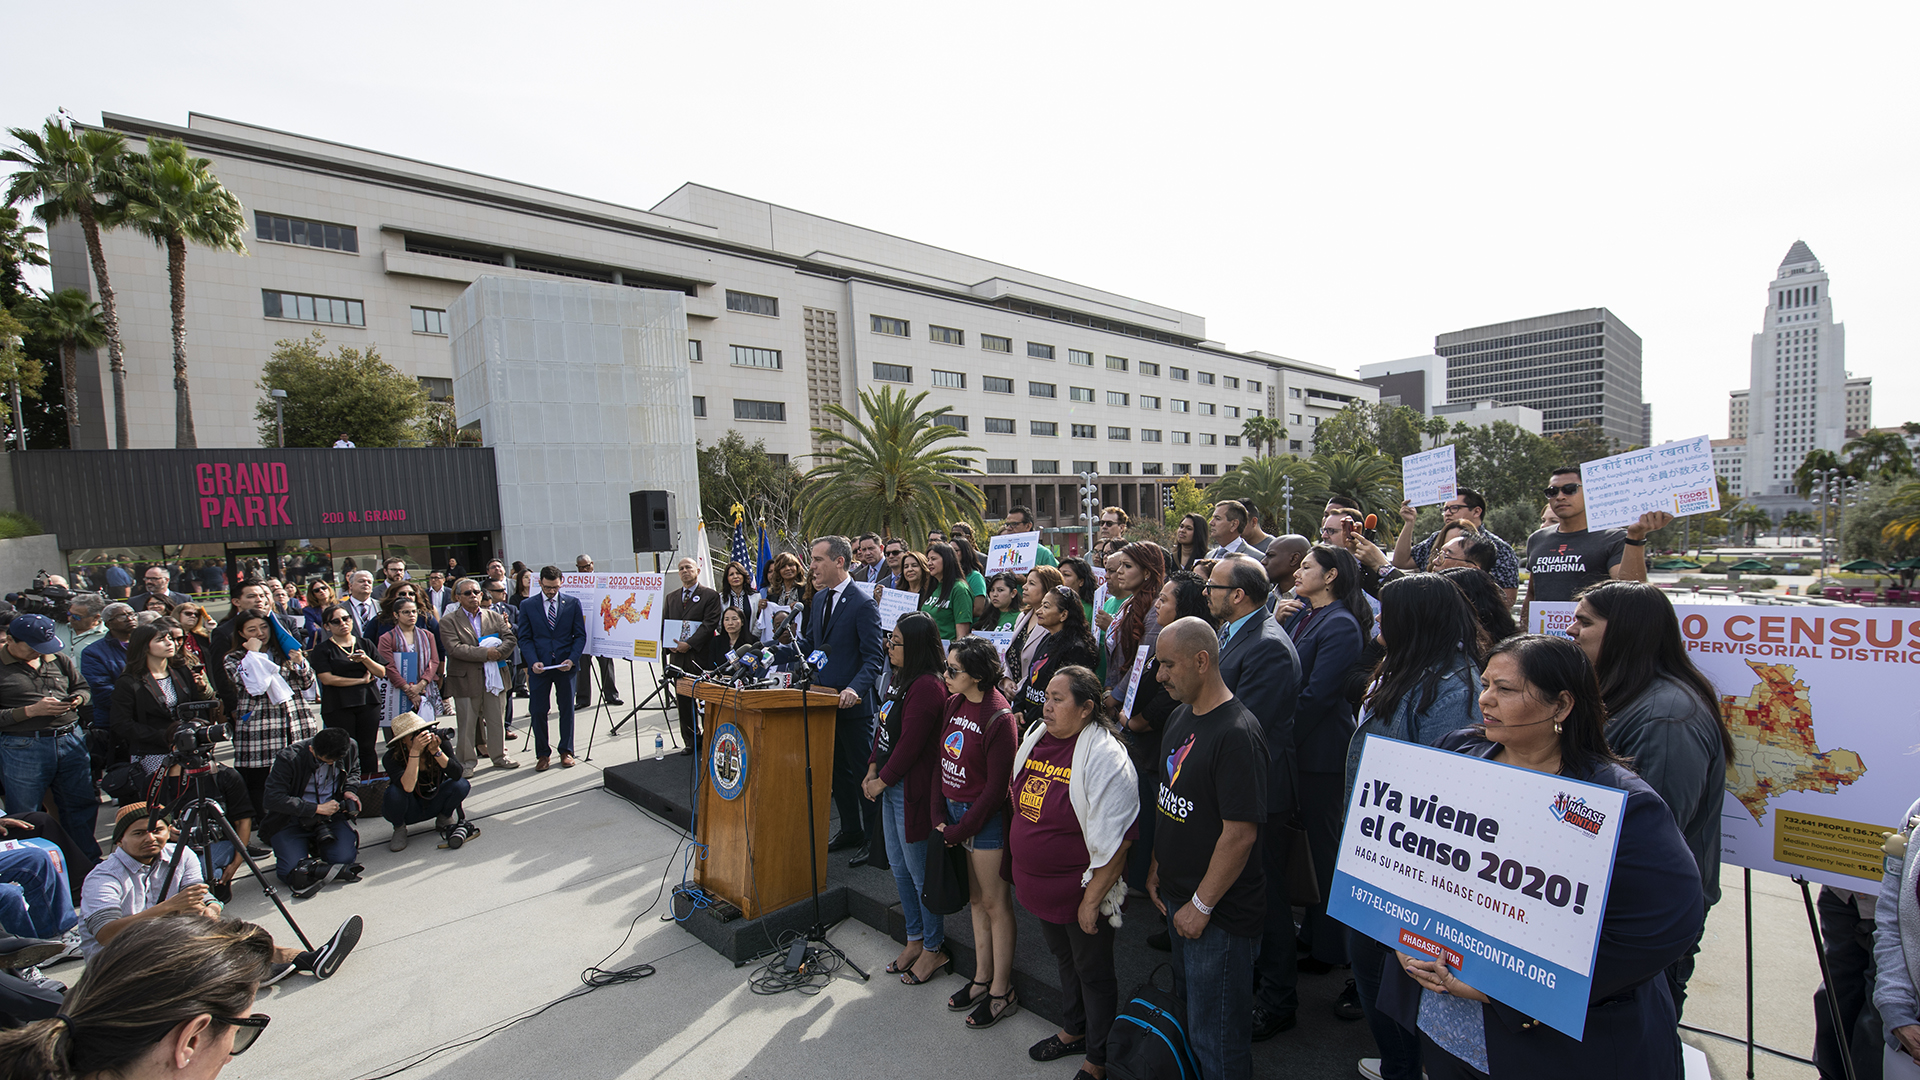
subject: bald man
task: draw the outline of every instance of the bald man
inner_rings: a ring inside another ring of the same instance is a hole
[[[1154,851],[1146,886],[1155,904],[1170,920],[1175,995],[1186,999],[1188,1037],[1203,1077],[1245,1078],[1250,1075],[1253,999],[1253,959],[1264,930],[1266,899],[1262,860],[1255,855],[1267,805],[1267,749],[1259,722],[1228,690],[1218,667],[1219,638],[1204,620],[1188,616],[1163,629],[1155,645],[1159,680],[1180,703],[1166,721],[1158,766]],[[1187,995],[1187,985],[1209,988],[1207,993]]]
[[[1288,534],[1273,539],[1262,562],[1271,587],[1266,608],[1272,614],[1281,601],[1292,598],[1294,576],[1312,545],[1306,537],[1296,534]]]

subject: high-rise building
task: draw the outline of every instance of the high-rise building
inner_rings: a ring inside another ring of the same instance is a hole
[[[1749,422],[1749,391],[1744,389],[1729,392],[1729,438],[1743,441],[1747,438]]]
[[[1447,362],[1443,357],[1431,354],[1399,360],[1362,365],[1356,371],[1360,379],[1379,388],[1381,403],[1401,405],[1429,415],[1433,406],[1447,403],[1446,384]]]
[[[1434,351],[1447,360],[1446,402],[1493,399],[1508,405],[1527,405],[1542,411],[1544,432],[1549,435],[1592,422],[1622,447],[1643,441],[1645,413],[1642,408],[1641,338],[1608,309],[1594,307],[1439,334]]]
[[[1641,406],[1641,430],[1640,445],[1645,446],[1653,445],[1652,430],[1652,403],[1642,401]]]
[[[1727,482],[1729,494],[1738,497],[1744,494],[1744,471],[1746,452],[1746,439],[1736,438],[1710,440],[1712,460],[1717,476]]]
[[[1744,489],[1748,497],[1774,496],[1785,502],[1798,500],[1792,491],[1794,473],[1813,449],[1840,452],[1851,431],[1865,430],[1870,424],[1871,389],[1869,379],[1850,379],[1845,369],[1844,326],[1834,320],[1828,275],[1804,241],[1795,240],[1769,286],[1763,329],[1752,338],[1749,388],[1730,398],[1730,436],[1747,438]]]

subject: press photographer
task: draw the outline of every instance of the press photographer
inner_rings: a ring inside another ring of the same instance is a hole
[[[355,791],[361,779],[355,742],[345,730],[334,727],[279,751],[267,778],[260,833],[273,848],[277,861],[276,874],[301,896],[309,896],[327,882],[357,882],[362,868],[357,864],[358,836],[352,820],[362,811]]]
[[[226,736],[225,724],[216,718],[217,700],[183,701],[173,709],[168,730],[172,746],[146,785],[144,797],[162,819],[181,824],[187,834],[179,838],[200,860],[203,877],[211,883],[211,893],[223,903],[231,900],[231,884],[244,866],[244,848],[250,844],[255,810],[244,781],[236,770],[213,762],[214,749]],[[237,842],[210,816],[193,816],[188,813],[203,799],[227,818]]]
[[[205,708],[217,707],[213,691],[203,674],[189,671],[181,660],[180,651],[185,632],[169,618],[133,630],[128,642],[128,664],[112,689],[109,714],[113,732],[139,768],[138,786],[144,790],[147,780],[166,763],[174,748],[174,728],[188,703],[205,702]]]
[[[8,639],[0,653],[0,737],[0,771],[5,777],[5,807],[12,815],[38,810],[50,790],[63,826],[86,856],[98,858],[100,849],[94,837],[99,804],[94,793],[91,764],[84,736],[80,732],[80,714],[90,704],[91,692],[70,658],[61,653],[53,621],[44,615],[18,615],[7,626]]]
[[[394,827],[389,850],[402,852],[408,844],[407,826],[433,817],[447,847],[456,849],[479,834],[479,829],[466,821],[461,807],[471,788],[460,763],[447,752],[454,738],[451,732],[434,728],[414,712],[404,712],[394,718],[384,764],[391,783],[385,793],[383,815]]]
[[[68,620],[69,606],[74,596],[65,579],[42,570],[33,579],[31,587],[16,593],[7,594],[3,599],[14,606],[18,614],[33,614],[46,616],[58,624]]]

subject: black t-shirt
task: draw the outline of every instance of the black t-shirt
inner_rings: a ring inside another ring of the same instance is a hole
[[[1530,578],[1529,601],[1569,602],[1586,586],[1609,579],[1609,569],[1622,561],[1627,534],[1624,529],[1562,532],[1555,528],[1544,528],[1531,535],[1527,543]]]
[[[235,769],[216,763],[212,775],[211,793],[217,798],[229,820],[235,822],[256,817],[256,812],[244,780]],[[159,786],[158,797],[176,819],[183,796],[189,793],[188,781],[180,776],[168,776]],[[201,788],[204,793],[208,785],[203,784]]]
[[[368,670],[360,661],[349,659],[351,648],[343,649],[330,638],[312,652],[311,665],[316,675],[324,673],[339,677],[359,679],[369,675]],[[320,688],[322,709],[361,707],[373,700],[371,685],[347,686],[328,686],[323,683]],[[355,638],[354,644],[371,656],[374,649],[362,639]]]
[[[1267,751],[1259,721],[1235,698],[1199,717],[1184,703],[1171,713],[1161,739],[1154,847],[1161,891],[1173,900],[1184,903],[1204,879],[1225,821],[1264,823],[1266,816]],[[1238,878],[1215,903],[1211,922],[1230,933],[1249,937],[1262,935],[1265,912],[1264,882],[1257,842]]]

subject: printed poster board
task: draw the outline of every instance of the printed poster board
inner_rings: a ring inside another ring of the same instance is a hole
[[[1405,456],[1401,462],[1404,497],[1415,507],[1447,503],[1457,494],[1455,448],[1451,443],[1430,450]]]
[[[580,601],[586,625],[588,655],[648,660],[659,660],[663,618],[665,574],[650,572],[646,573],[570,573],[563,575],[561,592]]]
[[[1589,530],[1626,527],[1646,513],[1656,511],[1682,516],[1718,510],[1721,504],[1711,456],[1710,438],[1704,436],[1667,443],[1581,464],[1580,469]]]
[[[1037,530],[1022,533],[997,535],[990,539],[987,555],[988,568],[987,577],[1004,571],[1027,572],[1035,567],[1040,534]]]

